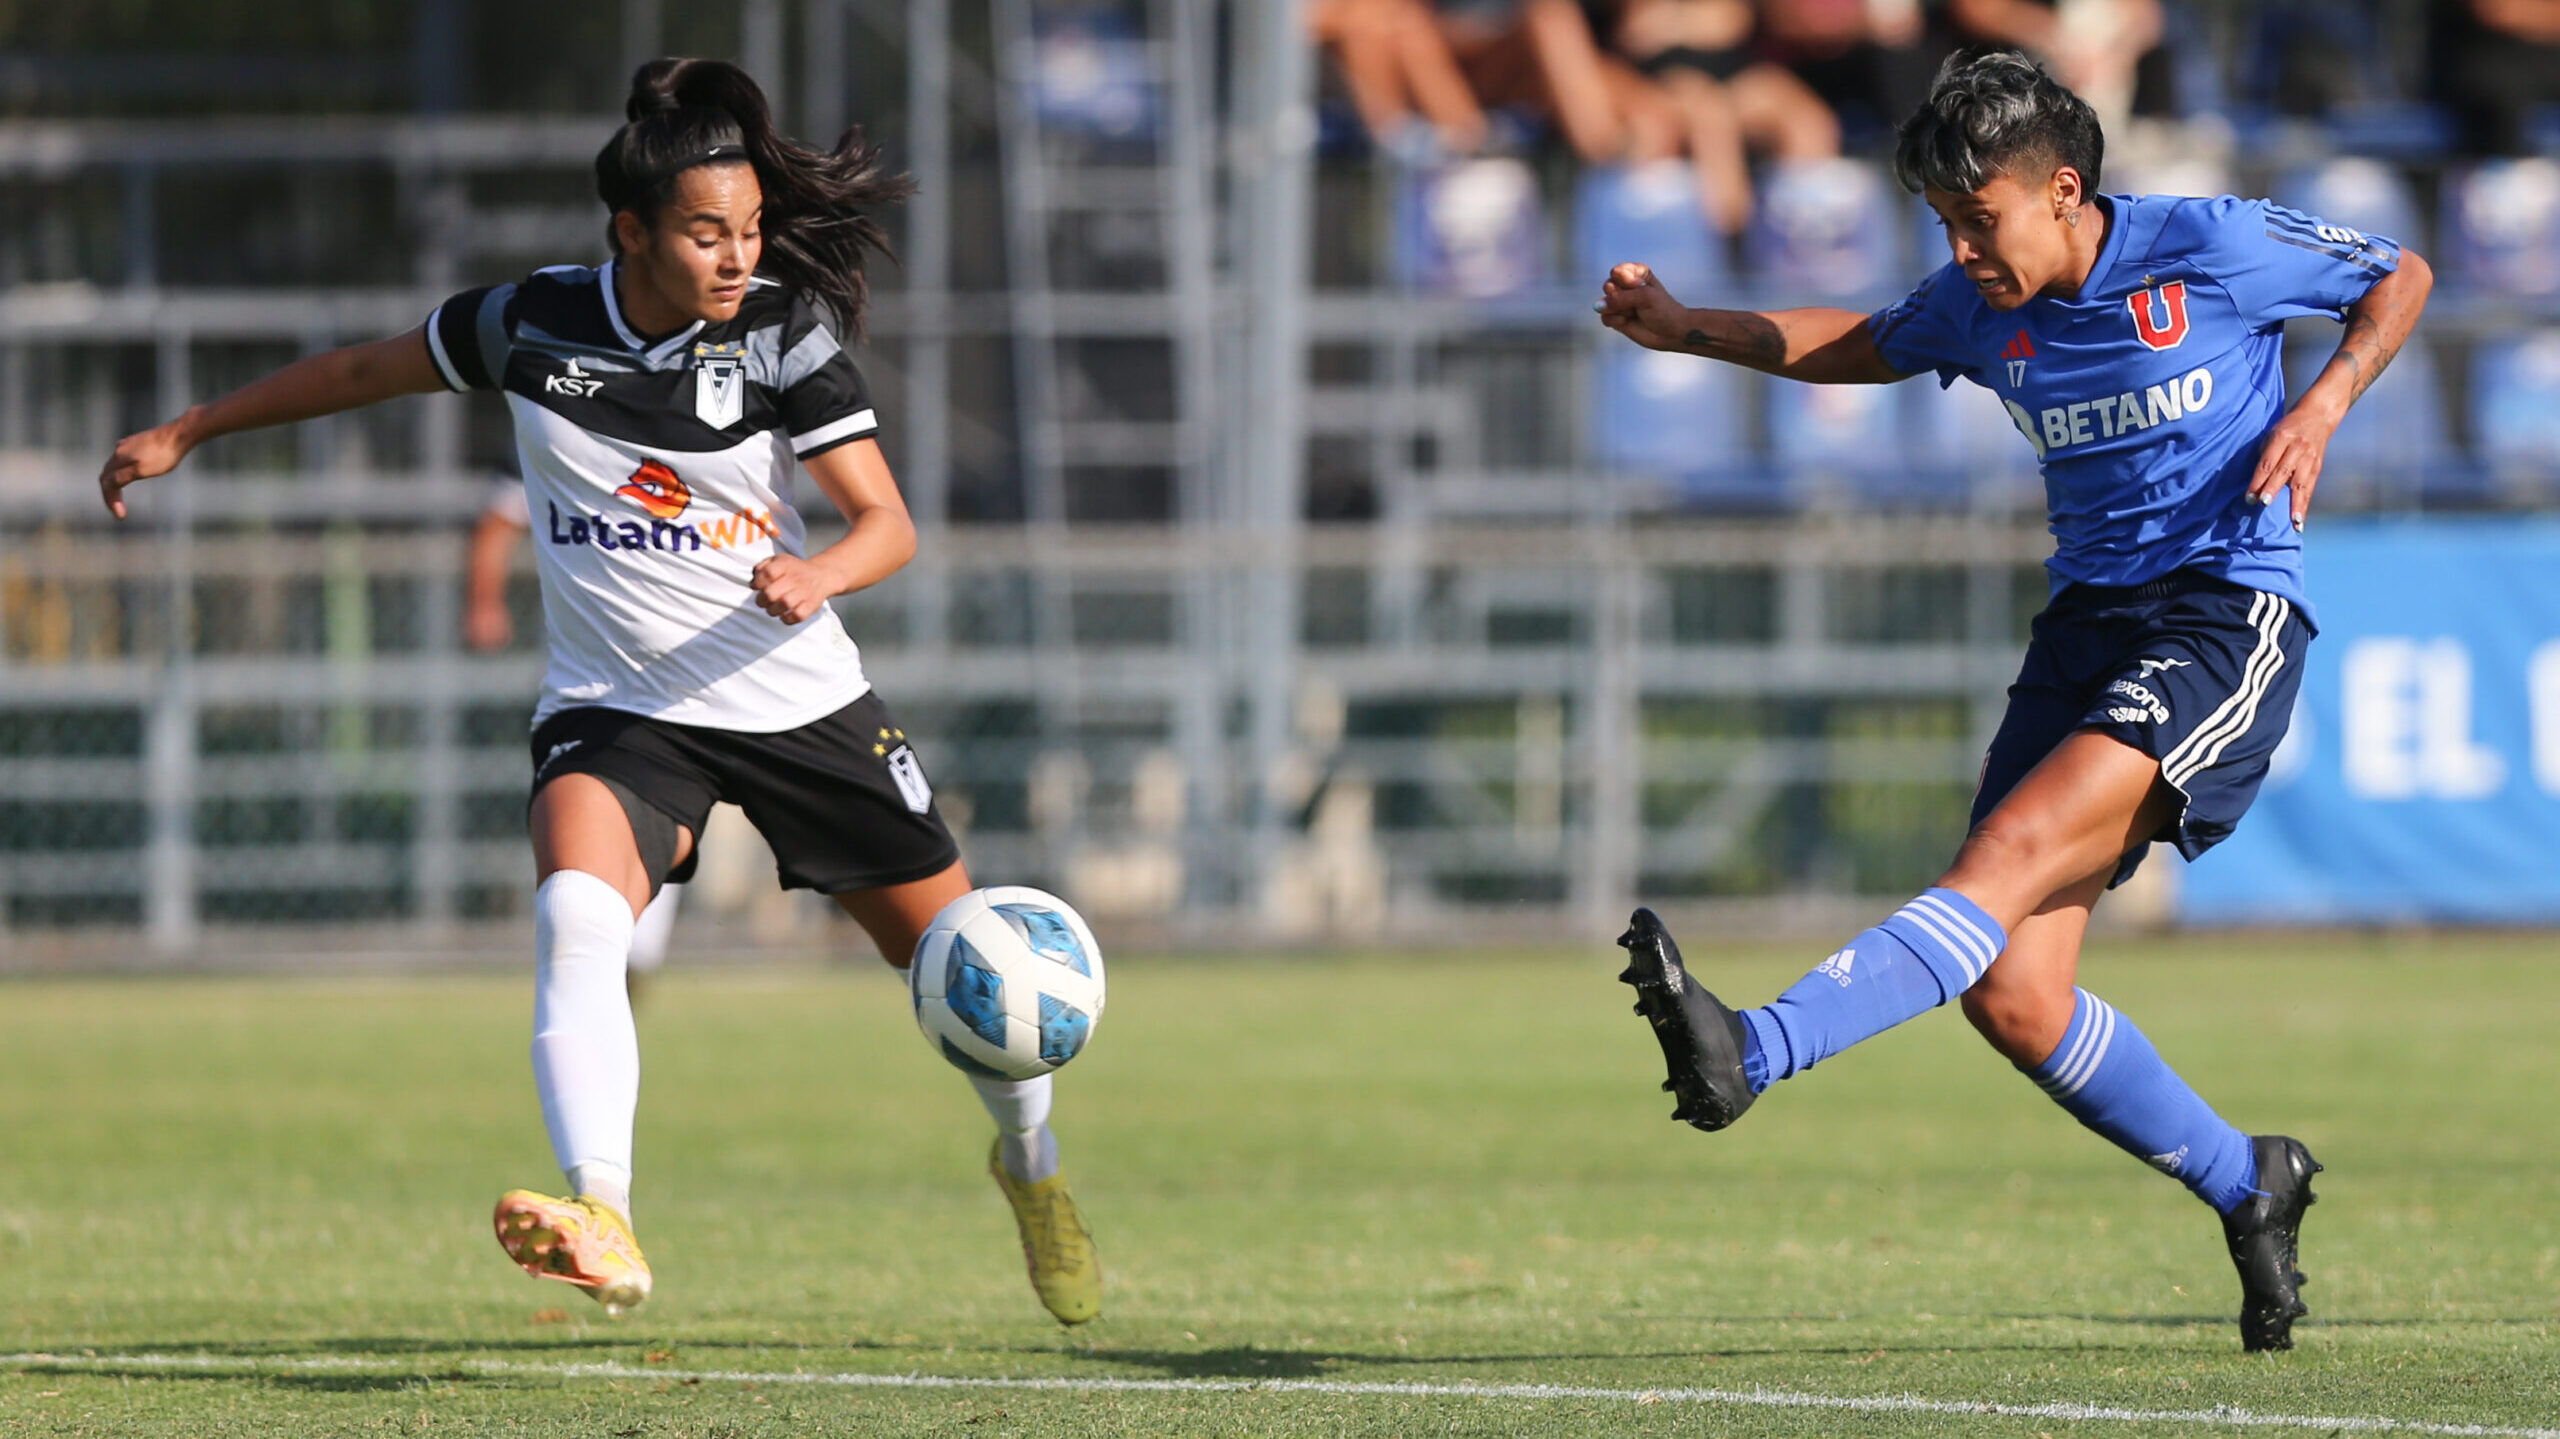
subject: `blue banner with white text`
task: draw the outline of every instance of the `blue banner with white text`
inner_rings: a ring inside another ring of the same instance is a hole
[[[2560,924],[2560,523],[2542,519],[2323,522],[2315,515],[2308,551],[2309,591],[2321,630],[2310,648],[2299,705],[2259,798],[2232,838],[2184,870],[2180,914],[2190,923],[2466,922]]]

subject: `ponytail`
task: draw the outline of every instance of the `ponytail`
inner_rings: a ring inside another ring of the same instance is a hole
[[[647,62],[634,75],[624,124],[598,154],[595,164],[599,196],[611,212],[631,211],[652,224],[683,172],[701,164],[751,164],[764,197],[761,272],[790,285],[833,313],[850,338],[860,336],[867,299],[866,251],[893,258],[882,229],[860,207],[903,201],[915,189],[910,177],[890,171],[878,150],[853,127],[843,132],[832,151],[820,151],[778,134],[761,90],[744,70],[723,60],[666,58]]]

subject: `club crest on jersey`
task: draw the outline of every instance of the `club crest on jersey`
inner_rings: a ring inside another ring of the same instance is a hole
[[[652,459],[644,462],[616,492],[619,496],[633,500],[656,519],[671,520],[686,510],[692,499],[689,487],[670,467],[658,460]]]
[[[2165,351],[2182,343],[2189,331],[2186,283],[2180,279],[2134,293],[2126,299],[2138,337],[2145,346],[2154,351]]]
[[[725,429],[739,421],[743,416],[745,394],[743,345],[731,343],[705,343],[694,346],[697,367],[696,406],[698,419],[714,429]]]

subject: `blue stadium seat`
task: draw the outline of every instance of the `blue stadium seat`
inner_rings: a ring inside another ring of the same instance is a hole
[[[2286,174],[2275,185],[2274,194],[2278,202],[2326,221],[2415,246],[2425,245],[2416,197],[2407,179],[2396,169],[2367,157],[2344,157]]]
[[[1547,281],[1546,224],[1536,176],[1524,162],[1514,158],[1490,157],[1462,161],[1402,175],[1396,193],[1394,268],[1399,282],[1411,289],[1476,299],[1493,299],[1519,295],[1543,285]]]
[[[2457,283],[2484,293],[2510,297],[2548,297],[2560,293],[2560,161],[2538,158],[2489,161],[2451,178],[2446,190],[2444,231]]]
[[[2474,351],[2471,372],[2472,426],[2480,456],[2505,491],[2534,490],[2547,498],[2560,488],[2560,328],[2548,328],[2520,338],[2480,346]]]
[[[1766,384],[1768,428],[1771,456],[1778,465],[1801,476],[1858,477],[1888,474],[1906,465],[1895,388],[1875,385],[1817,385],[1773,379]]]
[[[1142,144],[1157,139],[1162,123],[1162,112],[1143,33],[1133,17],[1125,11],[1097,6],[1037,9],[1034,14],[1032,102],[1044,131],[1112,144]]]
[[[1642,349],[1612,338],[1599,351],[1591,423],[1596,463],[1606,470],[1661,479],[1686,503],[1720,507],[1770,508],[1784,503],[1784,488],[1750,455],[1741,396],[1743,374],[1730,365],[1691,356]]]
[[[1777,297],[1883,301],[1905,277],[1899,272],[1900,240],[1896,219],[1906,207],[1894,201],[1892,186],[1876,168],[1856,160],[1836,159],[1778,164],[1769,168],[1747,244],[1757,276]]]
[[[1710,297],[1730,288],[1723,243],[1704,218],[1693,168],[1677,159],[1636,166],[1596,166],[1585,170],[1576,195],[1573,287],[1596,290],[1611,266],[1626,261],[1646,262],[1671,294],[1694,306],[1715,303]]]
[[[2000,396],[1964,379],[1942,391],[1932,377],[1924,376],[1894,387],[1905,413],[1908,442],[1903,446],[1913,487],[1923,492],[1965,502],[1975,508],[2001,510],[2032,508],[2042,504],[2042,481],[2034,447],[2021,433]]]

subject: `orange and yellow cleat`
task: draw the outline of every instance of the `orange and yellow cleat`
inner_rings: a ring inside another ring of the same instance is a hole
[[[625,1216],[591,1197],[556,1198],[518,1189],[499,1198],[493,1218],[497,1239],[510,1258],[532,1276],[561,1280],[584,1289],[613,1316],[644,1303],[651,1291],[653,1275]]]

